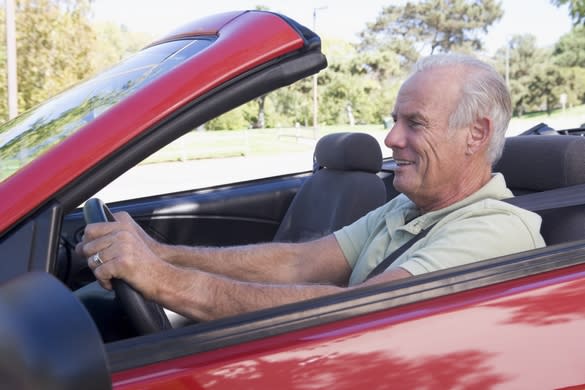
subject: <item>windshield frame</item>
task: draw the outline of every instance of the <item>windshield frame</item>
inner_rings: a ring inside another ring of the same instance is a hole
[[[176,39],[145,48],[113,67],[89,79],[74,86],[34,108],[18,116],[0,127],[0,184],[30,162],[65,140],[82,128],[94,121],[117,104],[207,48],[213,43],[216,37],[197,37]]]

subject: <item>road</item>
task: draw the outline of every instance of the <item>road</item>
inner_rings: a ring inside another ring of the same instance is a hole
[[[209,159],[188,161],[138,165],[125,173],[95,195],[101,199],[108,202],[193,189],[209,187],[214,185],[232,183],[262,177],[275,176],[288,173],[312,169],[312,153],[292,153],[287,155],[271,156],[238,157],[215,159]]]

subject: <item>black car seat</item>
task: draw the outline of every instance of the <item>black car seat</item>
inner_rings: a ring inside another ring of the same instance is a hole
[[[566,135],[527,135],[507,138],[502,157],[495,167],[493,171],[503,173],[509,188],[513,191],[515,195],[519,195],[565,187],[585,183],[585,137]],[[541,232],[548,245],[576,240],[585,239],[585,205],[580,205],[538,212],[543,218]]]
[[[382,179],[375,174],[380,171],[382,164],[382,155],[379,143],[373,136],[365,133],[331,133],[321,138],[316,145],[314,155],[314,172],[303,184],[293,199],[274,237],[274,241],[283,242],[296,242],[305,241],[321,237],[353,222],[370,211],[386,202],[386,190]]]

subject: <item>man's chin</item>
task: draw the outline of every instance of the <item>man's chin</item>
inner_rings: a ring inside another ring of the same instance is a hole
[[[400,175],[395,175],[393,182],[393,186],[395,190],[401,193],[409,194],[408,193],[408,188],[412,187],[410,186],[409,186],[407,181],[405,177],[400,177]]]

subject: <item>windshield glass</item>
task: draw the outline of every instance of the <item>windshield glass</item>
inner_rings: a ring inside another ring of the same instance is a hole
[[[141,88],[211,44],[211,39],[203,40],[181,40],[164,43],[144,49],[121,63],[89,80],[77,85],[31,110],[0,126],[0,181],[4,180],[26,164],[85,125],[89,123],[127,96]]]

